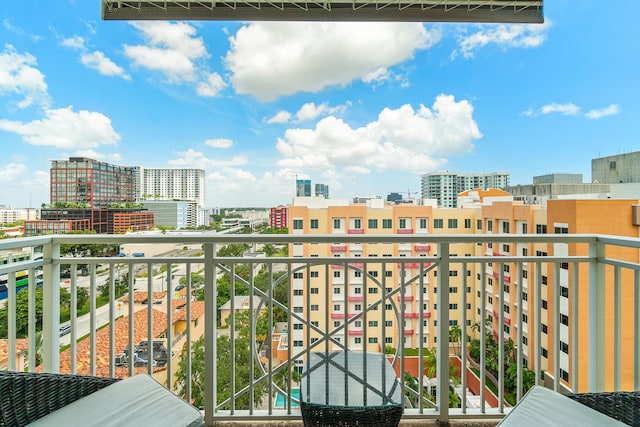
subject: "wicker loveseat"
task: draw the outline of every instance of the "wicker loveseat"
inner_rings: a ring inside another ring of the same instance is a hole
[[[640,426],[640,392],[635,391],[633,392],[610,392],[588,393],[569,394],[568,397],[612,418],[632,426]]]
[[[194,427],[203,425],[202,415],[200,411],[178,397],[147,375],[138,375],[123,380],[85,376],[42,373],[8,372],[0,371],[0,427],[19,427],[32,424],[45,426],[52,425],[79,426],[137,426],[141,425]]]

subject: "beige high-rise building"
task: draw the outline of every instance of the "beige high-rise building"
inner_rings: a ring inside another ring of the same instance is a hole
[[[435,329],[437,324],[436,271],[428,269],[431,264],[386,262],[385,257],[426,256],[434,255],[434,247],[429,244],[429,235],[448,233],[474,233],[476,209],[437,209],[430,206],[404,205],[388,205],[380,199],[363,204],[354,205],[328,200],[323,205],[314,200],[313,206],[295,205],[289,207],[289,229],[292,234],[335,234],[335,244],[297,244],[290,247],[290,256],[302,256],[312,261],[314,257],[334,257],[337,261],[328,267],[324,265],[312,266],[309,271],[310,277],[307,287],[306,266],[294,273],[291,300],[294,312],[305,318],[322,330],[334,331],[332,338],[354,350],[382,351],[387,345],[396,348],[402,343],[405,348],[434,347],[436,342]],[[462,271],[452,266],[451,273],[450,325],[461,326],[462,292],[468,292],[467,315],[475,311],[471,285],[462,289]],[[370,244],[366,243],[340,243],[340,237],[349,234],[373,234],[424,235],[424,240],[417,243]],[[294,352],[302,350],[306,345],[307,333],[312,344],[319,336],[315,331],[307,331],[303,322],[293,321],[293,336]],[[340,261],[344,256],[374,258],[379,261],[374,264],[346,263]],[[452,250],[461,255],[472,255],[476,249],[474,243],[455,245]],[[345,328],[345,320],[359,314],[373,302],[373,308]],[[421,343],[418,324],[420,311],[424,313],[424,330]],[[419,279],[421,268],[428,272],[421,283]],[[323,300],[328,293],[328,304],[315,303]],[[475,270],[468,270],[468,277],[475,276]],[[310,306],[306,304],[308,291],[310,295]],[[405,283],[403,294],[398,290]],[[305,199],[296,199],[302,205]],[[386,299],[376,305],[384,295]],[[330,324],[324,325],[328,317]]]
[[[386,346],[410,348],[434,348],[437,341],[437,271],[427,262],[421,266],[427,273],[420,282],[420,263],[403,263],[406,274],[402,276],[402,265],[396,262],[385,262],[385,257],[436,256],[436,245],[429,242],[437,234],[533,235],[538,234],[602,234],[637,238],[640,231],[640,208],[637,200],[550,200],[546,207],[496,199],[477,203],[467,208],[443,209],[431,206],[387,205],[381,199],[358,205],[329,200],[322,204],[305,205],[301,199],[289,207],[289,229],[292,234],[323,234],[335,236],[335,243],[291,245],[290,255],[304,257],[312,263],[313,257],[335,257],[333,265],[310,265],[308,279],[306,265],[294,273],[291,300],[294,312],[323,330],[331,331],[333,339],[353,350],[382,351]],[[452,256],[493,256],[491,262],[468,262],[464,273],[461,262],[450,264],[450,327],[458,326],[473,338],[479,336],[471,325],[482,322],[482,310],[494,336],[513,340],[516,348],[520,348],[525,366],[533,371],[536,361],[536,345],[540,346],[539,367],[546,377],[553,376],[557,365],[561,384],[568,390],[574,385],[573,372],[577,372],[577,391],[587,391],[588,353],[588,338],[580,338],[576,347],[571,331],[574,302],[578,309],[577,322],[578,337],[587,337],[590,317],[588,294],[589,280],[588,263],[579,263],[577,269],[569,262],[543,262],[545,256],[587,256],[587,244],[514,242],[495,242],[485,239],[479,243],[455,244],[449,249]],[[388,234],[425,236],[419,242],[379,244],[340,242],[340,237],[349,234]],[[632,286],[623,286],[620,322],[624,325],[620,332],[622,342],[633,342],[634,291]],[[633,389],[633,360],[638,356],[631,345],[620,349],[621,389]],[[606,389],[613,389],[613,315],[606,316]],[[293,320],[294,353],[320,337],[318,332],[307,330],[303,322]],[[640,250],[627,248],[607,253],[616,259],[639,262]],[[604,276],[605,302],[608,314],[612,312],[613,274]],[[381,297],[383,292],[394,296],[344,327],[345,323]],[[373,264],[346,263],[339,260],[343,257],[366,257],[380,262]],[[573,302],[571,283],[576,272],[581,297]],[[624,269],[621,273],[621,283],[633,283],[633,272]],[[539,256],[535,262],[511,261],[509,257]],[[559,338],[558,359],[554,360],[556,351],[553,338],[557,327]],[[540,314],[536,315],[536,289],[540,289]],[[424,324],[422,341],[418,332],[421,311]],[[466,329],[462,324],[462,309],[467,309]],[[539,318],[540,340],[536,343],[535,330]],[[466,307],[462,307],[462,292],[466,292]],[[559,323],[554,321],[554,311],[557,306]],[[571,366],[576,351],[578,367]],[[398,289],[404,284],[404,302]],[[461,284],[466,273],[466,290]],[[315,303],[324,300],[327,294],[329,303]],[[522,326],[522,341],[517,331]],[[520,302],[522,319],[518,321]]]

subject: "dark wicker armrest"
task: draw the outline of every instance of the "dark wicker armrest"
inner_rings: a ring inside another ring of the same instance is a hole
[[[336,426],[349,427],[394,427],[398,425],[403,413],[403,407],[399,405],[367,406],[337,406],[318,404],[305,402],[301,402],[301,410],[305,427],[332,427]]]
[[[587,393],[569,394],[568,397],[621,422],[633,426],[640,426],[640,392],[603,392],[599,393]]]
[[[105,378],[86,376],[39,373],[16,372],[0,371],[0,427],[20,427],[36,420],[68,404],[118,381],[116,378]]]

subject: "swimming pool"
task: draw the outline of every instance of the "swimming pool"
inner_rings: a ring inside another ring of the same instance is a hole
[[[287,402],[287,397],[278,392],[275,402],[274,408],[279,409],[285,409]],[[293,389],[291,393],[293,399],[298,399],[299,401],[300,395],[300,389]],[[292,400],[291,405],[292,408],[296,408],[299,407],[299,403]]]

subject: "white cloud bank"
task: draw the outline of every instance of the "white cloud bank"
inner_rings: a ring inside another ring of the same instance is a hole
[[[473,140],[478,139],[482,136],[473,117],[473,106],[466,100],[456,102],[452,95],[439,95],[430,109],[422,105],[416,110],[408,104],[396,109],[385,108],[374,121],[361,128],[352,128],[341,120],[334,117],[328,117],[317,123],[315,129],[290,129],[278,141],[276,147],[283,157],[279,162],[279,166],[288,168],[332,171],[362,174],[378,171],[400,170],[405,171],[422,171],[441,167],[446,161],[445,156],[469,153],[473,148]]]
[[[104,145],[115,145],[120,140],[120,136],[113,128],[110,119],[101,113],[82,110],[75,112],[70,106],[65,108],[45,110],[45,118],[25,123],[16,121],[0,120],[0,129],[8,132],[12,132],[21,136],[24,142],[38,146],[49,146],[61,149],[87,149],[94,148]]]
[[[146,44],[136,45],[124,45],[124,54],[129,57],[135,67],[159,72],[164,75],[169,84],[194,84],[196,92],[199,96],[206,97],[216,96],[227,85],[219,74],[210,72],[205,63],[209,56],[202,37],[196,37],[197,30],[194,26],[183,22],[174,23],[158,21],[143,21],[130,24],[139,31]]]
[[[4,46],[4,51],[0,51],[0,96],[15,96],[17,99],[14,104],[21,109],[36,105],[46,108],[51,103],[47,86],[45,82],[45,76],[36,68],[37,62],[35,57],[28,53],[18,53],[12,45],[8,44]]]
[[[347,85],[357,80],[372,82],[374,75],[383,80],[389,78],[388,68],[412,58],[417,50],[429,48],[440,40],[440,32],[436,30],[429,32],[421,23],[308,23],[258,22],[241,27],[234,36],[230,37],[231,48],[225,59],[226,65],[232,74],[231,81],[236,93],[250,95],[261,101],[269,101],[299,92],[317,92],[328,87]]]
[[[495,45],[505,49],[510,48],[528,48],[537,47],[541,45],[546,41],[551,23],[548,19],[542,24],[483,24],[470,27],[479,29],[471,34],[464,34],[458,37],[458,49],[452,53],[451,59],[455,59],[459,54],[468,59],[474,57],[476,51],[489,45]]]
[[[599,109],[593,109],[587,112],[585,115],[588,119],[595,120],[605,117],[619,114],[621,110],[618,104],[612,104],[607,107]]]

